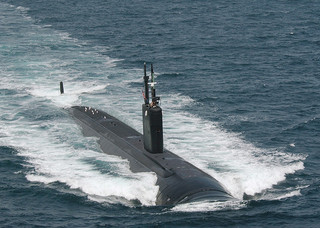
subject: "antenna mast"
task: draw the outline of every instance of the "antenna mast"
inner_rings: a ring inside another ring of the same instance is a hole
[[[144,77],[145,93],[145,103],[146,105],[149,104],[149,88],[148,86],[149,76],[147,76],[146,71],[146,63],[144,63]]]

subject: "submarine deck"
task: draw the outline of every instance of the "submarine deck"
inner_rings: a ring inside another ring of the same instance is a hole
[[[158,176],[157,185],[159,185],[159,192],[157,198],[157,204],[161,205],[174,204],[185,200],[188,196],[193,195],[202,198],[201,192],[207,192],[206,195],[213,199],[220,200],[227,200],[234,199],[231,195],[217,180],[188,162],[168,150],[164,149],[163,153],[150,153],[144,149],[143,136],[134,129],[112,116],[103,111],[83,106],[74,106],[69,111],[75,119],[82,127],[83,134],[86,136],[94,136],[99,138],[99,143],[101,148],[105,153],[119,156],[129,161],[130,169],[134,172],[153,172]]]

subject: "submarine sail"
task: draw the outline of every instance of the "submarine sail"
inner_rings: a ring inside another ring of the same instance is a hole
[[[119,156],[129,161],[130,169],[134,172],[154,172],[157,177],[157,184],[159,188],[156,200],[156,205],[174,205],[180,203],[197,201],[202,200],[219,201],[234,200],[233,196],[214,178],[178,156],[163,147],[163,139],[162,110],[159,104],[160,97],[156,96],[154,79],[153,74],[153,65],[151,68],[151,82],[149,82],[149,78],[146,73],[146,63],[144,66],[144,84],[145,88],[144,95],[144,103],[142,109],[143,135],[134,129],[104,111],[84,106],[74,106],[69,109],[70,114],[81,127],[84,135],[97,137],[102,151],[108,154]],[[149,84],[151,87],[151,99],[149,99]]]

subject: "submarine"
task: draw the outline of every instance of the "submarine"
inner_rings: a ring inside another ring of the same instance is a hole
[[[93,137],[98,138],[98,142],[102,151],[108,154],[118,156],[129,161],[130,170],[133,172],[153,172],[157,175],[157,180],[156,184],[159,188],[156,198],[156,205],[167,206],[204,200],[209,201],[226,201],[235,199],[226,188],[213,177],[193,165],[177,155],[164,148],[163,143],[163,134],[162,111],[160,104],[160,97],[156,95],[153,66],[151,63],[151,78],[147,77],[146,66],[144,62],[144,77],[143,75],[144,86],[142,110],[143,134],[142,134],[104,111],[85,106],[74,106],[68,109],[70,114],[78,125],[80,125],[84,136]],[[149,97],[151,92],[151,100]]]

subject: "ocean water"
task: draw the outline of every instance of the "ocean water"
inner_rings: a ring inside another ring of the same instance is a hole
[[[320,1],[258,1],[254,0],[236,1],[145,1],[96,1],[72,0],[64,1],[0,0],[0,208],[0,227],[220,227],[318,227],[320,222],[320,104]],[[156,177],[153,173],[132,173],[126,160],[102,153],[95,138],[85,138],[65,109],[73,105],[87,105],[104,110],[141,132],[142,79],[144,62],[153,63],[164,116],[165,147],[218,179],[239,201],[219,203],[202,202],[166,207],[154,206],[157,192]],[[59,95],[59,81],[65,83],[65,94]]]

